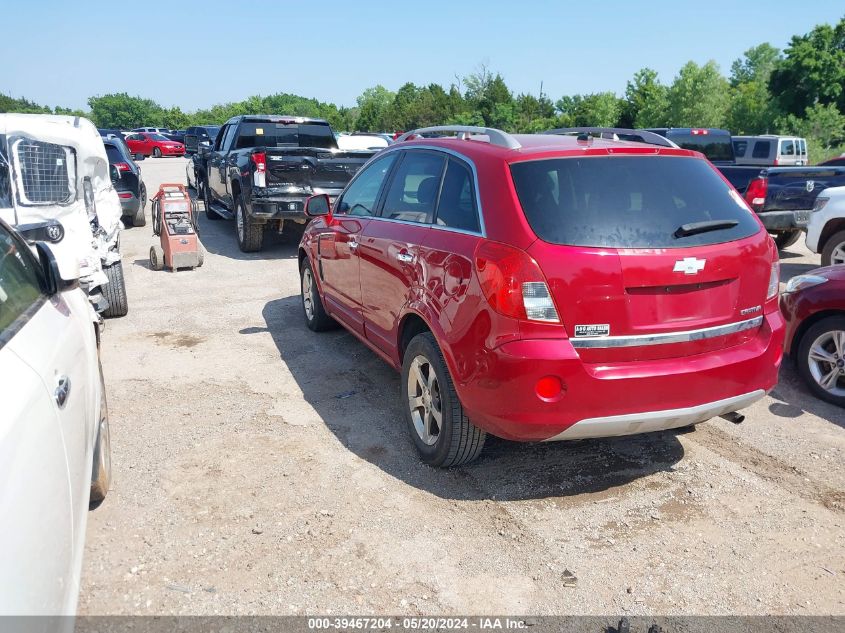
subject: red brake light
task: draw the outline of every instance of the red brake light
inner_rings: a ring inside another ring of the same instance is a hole
[[[120,171],[128,171],[130,170],[130,166],[125,162],[118,162],[120,163],[115,163],[114,166]]]
[[[129,192],[118,192],[119,198],[124,199],[128,199],[132,198],[133,193]]]
[[[692,135],[705,135],[709,134],[709,130],[703,129],[692,129],[691,132]]]
[[[768,187],[767,178],[759,177],[752,180],[747,187],[744,197],[747,203],[751,206],[753,210],[757,211],[761,210],[765,202]]]
[[[256,172],[260,173],[265,172],[266,168],[266,154],[263,152],[256,152],[251,155],[251,161],[255,164],[256,168]]]
[[[501,314],[518,319],[559,323],[560,321],[543,274],[538,265],[528,254],[521,250],[502,243],[484,240],[477,246],[475,253],[475,266],[483,294],[492,308]]]

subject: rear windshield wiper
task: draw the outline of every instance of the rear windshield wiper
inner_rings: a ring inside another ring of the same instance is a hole
[[[719,230],[733,228],[739,224],[739,220],[712,220],[685,224],[680,226],[673,234],[675,238],[680,238],[702,233]]]

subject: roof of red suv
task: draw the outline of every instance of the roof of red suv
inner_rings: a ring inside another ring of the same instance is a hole
[[[465,139],[453,137],[418,138],[395,144],[391,147],[423,145],[441,146],[465,154],[479,154],[493,157],[497,156],[509,162],[513,162],[531,158],[585,154],[590,155],[601,154],[606,155],[614,153],[639,153],[652,155],[701,156],[699,152],[688,150],[662,147],[645,143],[599,138],[591,138],[587,141],[579,141],[575,136],[569,135],[539,134],[520,134],[512,136],[522,146],[516,150],[489,143],[484,136],[476,136]]]

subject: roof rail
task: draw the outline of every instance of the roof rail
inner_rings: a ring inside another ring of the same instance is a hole
[[[414,135],[435,132],[453,132],[457,133],[458,138],[465,139],[471,134],[488,136],[490,144],[509,149],[519,149],[522,147],[515,137],[501,130],[494,128],[474,126],[450,125],[443,125],[416,129],[405,133],[397,139],[397,143],[403,141]]]
[[[641,129],[614,128],[608,127],[572,127],[570,128],[562,128],[545,131],[546,134],[568,135],[575,134],[598,134],[601,138],[613,140],[623,140],[644,143],[672,148],[680,147],[672,141],[656,133]]]

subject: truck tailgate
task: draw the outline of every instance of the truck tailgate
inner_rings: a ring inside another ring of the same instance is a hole
[[[267,187],[296,187],[324,189],[342,189],[364,164],[375,152],[369,151],[353,151],[331,150],[320,148],[266,148]]]
[[[771,168],[766,171],[768,178],[768,192],[764,208],[764,212],[775,211],[785,211],[808,210],[812,208],[819,193],[828,187],[845,185],[845,168],[839,167],[787,167],[783,168]]]

